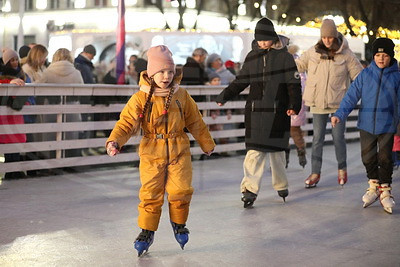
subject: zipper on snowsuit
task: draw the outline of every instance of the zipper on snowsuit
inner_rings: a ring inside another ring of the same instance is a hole
[[[169,165],[169,156],[170,158],[169,151],[169,145],[168,138],[165,138],[166,146],[166,151],[167,165]],[[168,133],[168,113],[166,113],[165,116],[165,132],[167,136]]]
[[[263,75],[262,73],[263,77],[263,88],[261,94],[261,98],[263,98],[264,94],[264,90],[266,85],[266,81],[267,65],[266,60],[267,54],[264,54],[263,57]]]

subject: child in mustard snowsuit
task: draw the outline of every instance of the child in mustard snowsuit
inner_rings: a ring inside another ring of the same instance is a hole
[[[139,83],[140,90],[132,96],[122,111],[119,119],[106,142],[107,153],[112,156],[118,153],[120,149],[128,140],[132,136],[142,129],[143,137],[139,146],[140,163],[139,167],[141,184],[139,195],[140,201],[139,208],[138,225],[142,230],[135,242],[135,247],[138,251],[139,256],[149,248],[153,241],[154,233],[158,228],[165,191],[168,193],[169,213],[175,236],[182,248],[188,240],[188,231],[185,224],[188,217],[190,203],[193,191],[191,184],[192,180],[192,172],[190,146],[189,138],[184,131],[185,126],[200,145],[201,149],[208,155],[212,154],[215,144],[201,115],[195,102],[185,89],[178,87],[182,76],[181,70],[176,71],[170,50],[164,45],[149,48],[148,53],[148,66],[147,71],[142,71]]]

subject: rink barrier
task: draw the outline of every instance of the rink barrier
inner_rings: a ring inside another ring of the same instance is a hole
[[[58,122],[48,123],[40,123],[13,125],[0,125],[0,134],[24,133],[28,134],[47,133],[56,133],[56,140],[9,144],[0,144],[0,155],[7,153],[19,153],[23,154],[31,152],[56,151],[56,157],[49,159],[41,159],[0,164],[0,173],[15,171],[23,171],[39,169],[50,169],[68,167],[86,166],[137,161],[139,158],[135,150],[139,143],[141,136],[136,136],[131,138],[126,145],[127,149],[116,157],[111,158],[105,154],[104,146],[107,136],[96,136],[95,138],[68,140],[63,140],[63,132],[77,132],[111,130],[114,126],[116,121],[98,121],[64,122],[62,117],[66,114],[120,113],[126,103],[117,103],[106,105],[99,104],[93,106],[89,104],[65,104],[61,103],[54,105],[26,105],[19,112],[5,106],[0,106],[0,115],[33,115],[56,114]],[[242,94],[241,100],[230,101],[220,108],[213,100],[222,90],[225,86],[186,86],[187,91],[194,97],[203,99],[196,101],[207,125],[220,124],[231,126],[227,129],[216,131],[210,131],[214,139],[228,138],[229,142],[224,144],[218,144],[215,150],[216,153],[240,151],[245,150],[244,137],[245,132],[244,125],[244,115],[245,97],[248,92],[247,88]],[[129,97],[138,90],[138,86],[97,84],[91,85],[30,84],[20,87],[14,85],[2,84],[0,88],[0,96],[125,96]],[[347,123],[346,139],[358,139],[359,135],[356,126],[357,109],[351,115]],[[305,134],[305,143],[310,144],[312,140],[312,115],[307,112],[307,122],[302,128]],[[76,157],[64,157],[64,151],[68,149],[92,149],[92,154]],[[210,116],[210,110],[228,110],[234,111],[230,121],[224,114],[214,119]],[[196,142],[192,142],[191,152],[195,156],[203,153]],[[332,137],[329,130],[332,126],[328,122],[327,129],[326,142],[332,141]],[[188,133],[190,140],[194,140],[191,134]]]

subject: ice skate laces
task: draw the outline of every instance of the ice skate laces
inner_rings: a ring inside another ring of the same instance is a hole
[[[189,230],[185,227],[187,225],[183,224],[175,224],[174,227],[174,233],[177,234],[189,234]]]
[[[368,187],[366,191],[367,191],[368,194],[374,193],[372,194],[378,194],[378,187],[379,185],[377,181],[370,180],[369,182],[368,182],[370,186]]]
[[[392,195],[391,194],[391,187],[384,186],[380,186],[382,187],[379,187],[380,195],[380,199],[382,200],[386,198],[389,198],[394,199]]]
[[[143,230],[138,236],[136,239],[136,241],[142,242],[140,241],[147,242],[151,239],[152,233],[152,231],[148,230]]]

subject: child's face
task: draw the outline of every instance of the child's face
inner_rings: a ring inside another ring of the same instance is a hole
[[[221,79],[218,77],[213,78],[210,82],[210,85],[221,85]]]
[[[269,40],[265,41],[257,41],[257,43],[260,49],[268,49],[272,46],[273,42],[272,40]]]
[[[154,81],[159,88],[165,89],[169,87],[172,81],[174,76],[174,72],[171,70],[166,69],[156,73],[153,77]]]
[[[10,65],[13,69],[17,69],[18,67],[18,62],[19,64],[18,59],[19,58],[13,57],[15,58],[10,59]]]
[[[388,67],[390,63],[391,59],[389,55],[385,53],[376,53],[374,56],[374,60],[377,66],[382,69],[383,68]]]

